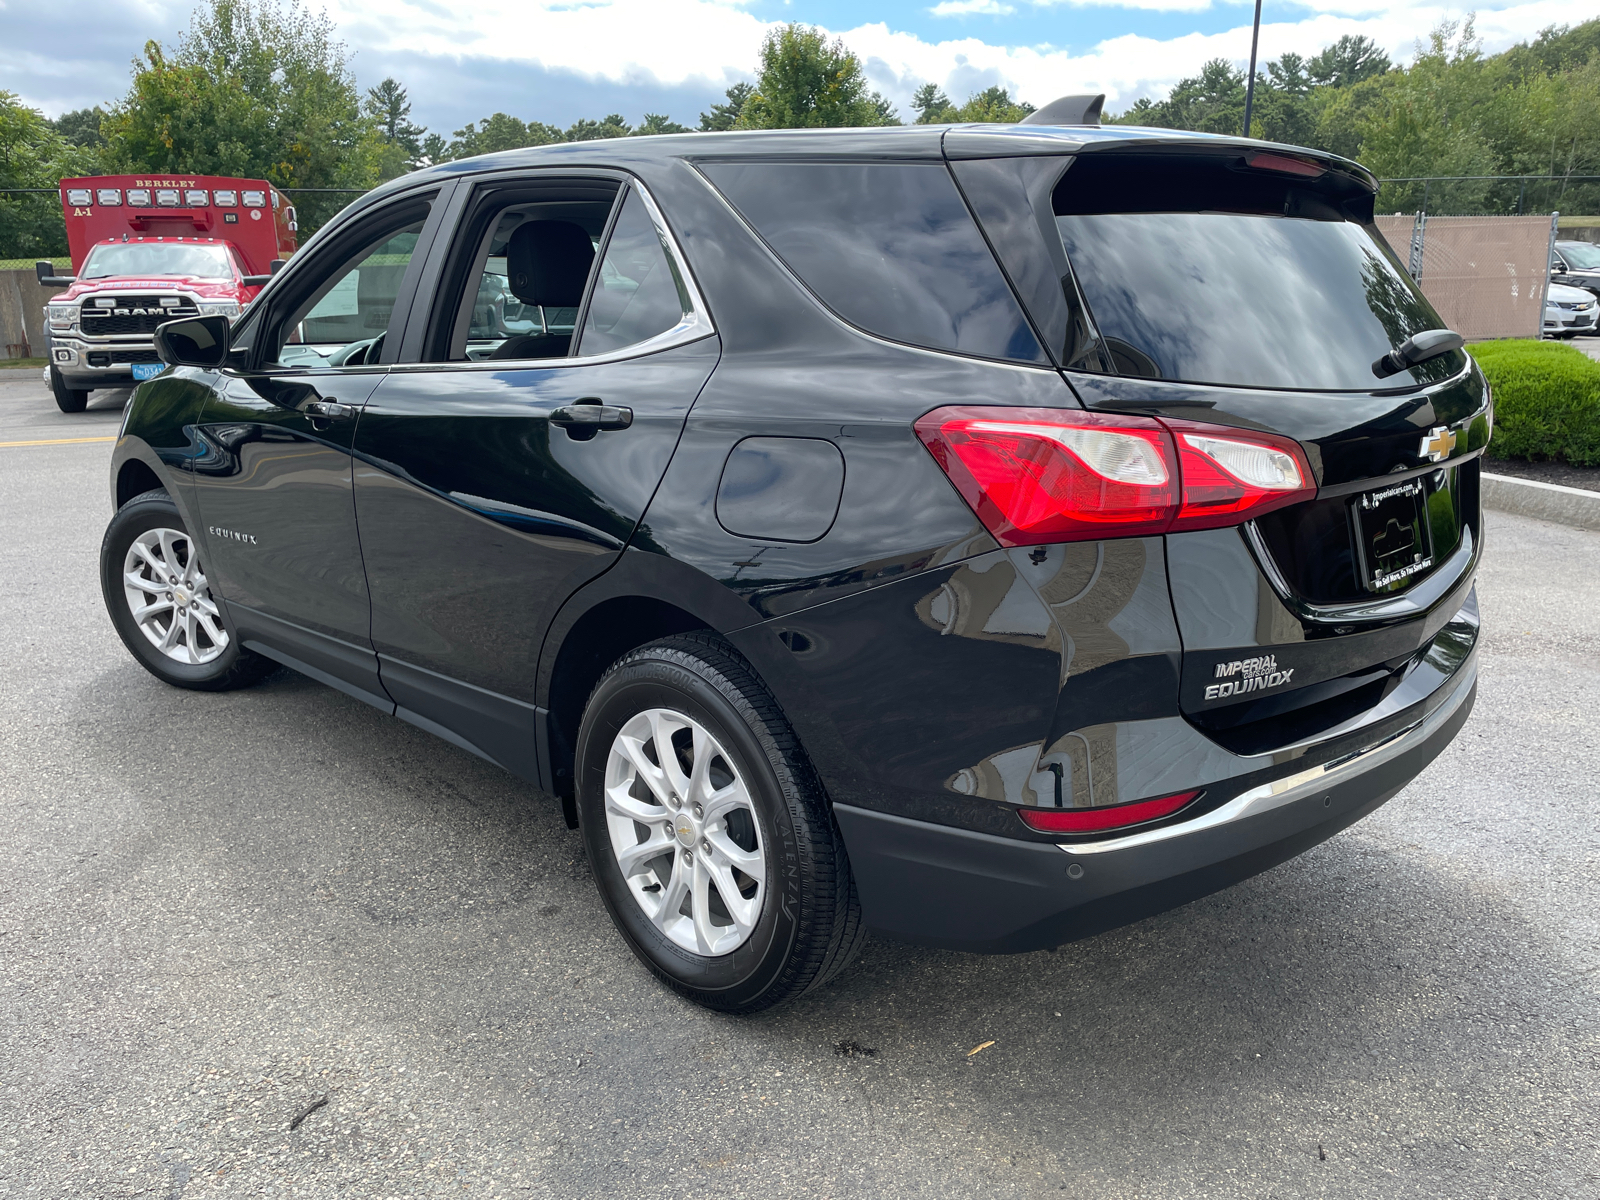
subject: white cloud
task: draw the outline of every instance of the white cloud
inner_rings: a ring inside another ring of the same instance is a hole
[[[927,10],[932,16],[941,17],[976,15],[1007,15],[1016,11],[1011,5],[1002,3],[997,0],[942,0],[942,2]]]
[[[351,48],[525,62],[616,83],[720,85],[750,75],[768,25],[735,0],[476,0],[469,17],[434,0],[334,0],[331,13]],[[1249,54],[1249,9],[1241,6],[1239,26],[1216,34],[1195,33],[1164,39],[1129,32],[1078,55],[1048,46],[1004,46],[970,36],[933,42],[878,22],[834,31],[863,58],[873,84],[903,106],[920,83],[935,82],[956,98],[996,83],[1038,105],[1070,92],[1105,90],[1110,107],[1122,108],[1141,95],[1160,95],[1212,56],[1244,62]],[[1409,58],[1414,44],[1441,20],[1462,18],[1464,10],[1436,0],[1300,0],[1315,14],[1298,21],[1264,23],[1261,36],[1262,62],[1292,50],[1307,55],[1346,34],[1367,35],[1398,60]],[[1600,8],[1594,0],[1514,0],[1499,9],[1478,8],[1477,27],[1491,51],[1530,36],[1547,24],[1580,22]],[[1213,0],[1035,0],[1044,3],[1109,3],[1171,10],[1207,7]],[[944,0],[937,9],[950,14],[991,11],[997,0]]]

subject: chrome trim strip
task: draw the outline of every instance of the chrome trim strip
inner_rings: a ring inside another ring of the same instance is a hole
[[[1470,525],[1462,524],[1460,544],[1453,553],[1421,581],[1402,593],[1344,604],[1319,605],[1297,598],[1281,572],[1254,521],[1247,521],[1240,527],[1248,547],[1273,591],[1297,617],[1312,623],[1334,625],[1408,619],[1425,614],[1472,572],[1482,546],[1474,536]]]
[[[1113,839],[1089,843],[1059,844],[1062,850],[1077,857],[1136,848],[1202,831],[1254,816],[1302,799],[1353,774],[1374,768],[1415,747],[1434,733],[1463,703],[1478,675],[1475,656],[1454,681],[1452,694],[1431,713],[1399,731],[1370,746],[1244,791],[1223,805],[1192,820]]]

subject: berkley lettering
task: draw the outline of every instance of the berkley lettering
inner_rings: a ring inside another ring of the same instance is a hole
[[[133,186],[141,188],[195,188],[198,182],[193,179],[136,179]]]
[[[1251,692],[1283,686],[1291,681],[1295,668],[1279,669],[1273,654],[1216,664],[1214,677],[1230,681],[1207,686],[1203,695],[1207,701],[1243,695]],[[1232,676],[1244,676],[1237,679]]]
[[[236,540],[254,545],[258,543],[255,536],[218,527],[212,526],[207,531],[213,536]]]

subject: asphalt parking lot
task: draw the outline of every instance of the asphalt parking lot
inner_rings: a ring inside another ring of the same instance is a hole
[[[1485,628],[1479,704],[1461,736],[1424,776],[1374,816],[1297,860],[1186,908],[1050,953],[989,959],[870,941],[859,962],[831,988],[753,1020],[710,1015],[660,989],[613,934],[580,853],[550,799],[443,742],[286,670],[247,691],[212,696],[163,687],[125,653],[101,607],[96,556],[108,513],[106,440],[0,448],[0,958],[0,1197],[388,1196],[1137,1197],[1595,1197],[1600,1184],[1600,534],[1491,513],[1480,591]],[[0,443],[115,436],[123,394],[96,395],[87,414],[64,418],[37,377],[0,379]]]

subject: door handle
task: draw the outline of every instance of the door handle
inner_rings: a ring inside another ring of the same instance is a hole
[[[574,437],[592,436],[595,432],[621,430],[630,427],[633,421],[633,412],[630,408],[603,404],[596,399],[583,399],[572,405],[558,408],[552,411],[549,418],[550,422],[567,430]]]
[[[333,419],[342,419],[352,417],[356,411],[355,406],[343,404],[332,398],[308,402],[303,406],[302,411],[312,416]]]

